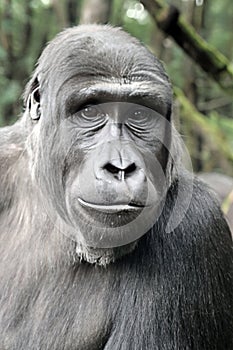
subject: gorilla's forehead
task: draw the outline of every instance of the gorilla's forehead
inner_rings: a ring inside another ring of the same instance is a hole
[[[99,76],[111,79],[122,79],[126,82],[139,81],[152,81],[168,86],[170,85],[167,76],[158,60],[142,45],[134,38],[118,29],[109,27],[97,26],[83,26],[75,28],[69,29],[58,35],[47,47],[44,51],[39,61],[37,71],[41,78],[51,82],[57,87],[66,80],[70,79],[74,76],[91,76],[95,77]]]
[[[159,60],[151,53],[136,39],[119,29],[106,26],[92,25],[94,26],[81,26],[68,29],[56,36],[44,50],[38,62],[37,68],[31,81],[38,77],[43,99],[45,100],[47,105],[53,105],[52,101],[57,100],[56,108],[64,108],[67,100],[72,99],[76,95],[76,99],[83,100],[87,97],[106,97],[106,101],[123,100],[129,100],[132,102],[140,103],[140,98],[148,106],[153,108],[155,106],[158,111],[165,113],[170,109],[172,98],[172,91],[170,82]],[[152,106],[148,104],[152,102]]]

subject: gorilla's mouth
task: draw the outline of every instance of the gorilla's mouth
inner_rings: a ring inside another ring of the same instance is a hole
[[[106,213],[115,213],[123,211],[140,211],[145,208],[148,207],[152,207],[149,205],[145,205],[138,203],[130,202],[130,203],[110,204],[101,204],[91,203],[84,200],[80,198],[78,198],[79,203],[84,207],[87,208]]]

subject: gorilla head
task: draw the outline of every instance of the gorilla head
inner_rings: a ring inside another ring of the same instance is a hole
[[[47,212],[62,232],[77,241],[77,252],[90,261],[90,252],[97,256],[104,254],[111,255],[115,247],[121,247],[121,251],[131,251],[139,237],[145,233],[154,223],[160,212],[164,196],[171,177],[171,162],[169,154],[171,130],[169,121],[171,113],[172,95],[170,84],[161,64],[152,54],[135,39],[119,29],[110,28],[106,29],[101,26],[84,26],[66,30],[57,36],[46,48],[40,58],[33,76],[26,89],[25,97],[27,106],[24,118],[30,133],[27,143],[30,156],[31,173]]]

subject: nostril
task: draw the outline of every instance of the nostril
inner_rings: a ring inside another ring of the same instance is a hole
[[[129,175],[136,170],[137,167],[136,167],[135,163],[130,164],[127,168],[123,169],[123,170],[127,176],[128,175]]]
[[[113,164],[109,162],[102,168],[104,169],[110,173],[116,175],[114,174],[124,173],[124,177],[130,176],[137,168],[135,163],[133,163],[129,165],[126,167],[120,167],[116,166]]]
[[[113,174],[118,174],[121,169],[120,169],[112,164],[111,163],[107,163],[104,167],[104,169]]]

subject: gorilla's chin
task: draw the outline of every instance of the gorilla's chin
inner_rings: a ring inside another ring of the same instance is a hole
[[[146,207],[126,204],[100,205],[95,204],[93,205],[84,201],[79,201],[80,205],[69,208],[69,215],[73,228],[77,227],[79,231],[73,230],[76,243],[81,235],[86,246],[97,248],[112,248],[124,246],[137,240],[149,230],[157,219],[161,212],[160,204]],[[76,231],[77,233],[77,237],[75,237]]]

